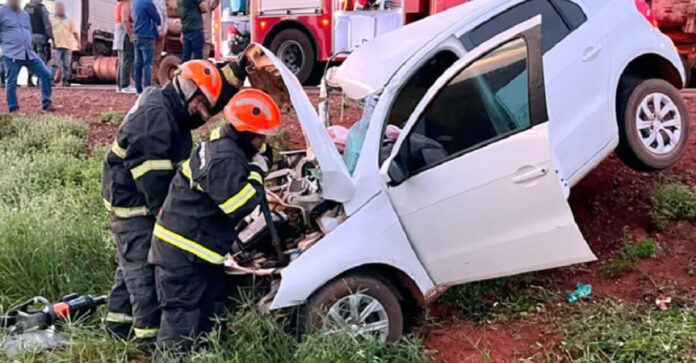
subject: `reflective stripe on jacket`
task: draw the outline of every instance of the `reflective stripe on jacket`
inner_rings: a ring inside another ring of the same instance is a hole
[[[189,117],[172,86],[168,85],[164,88],[147,88],[126,116],[104,160],[102,182],[102,195],[106,209],[117,217],[126,218],[155,214],[164,202],[171,180],[175,174],[175,167],[189,156],[192,146],[192,139],[190,130],[182,125]]]
[[[251,145],[241,139],[236,131],[230,126],[212,131],[210,140],[202,142],[192,154],[190,159],[184,162],[172,182],[169,193],[159,214],[154,234],[159,242],[166,243],[195,256],[200,260],[214,264],[222,264],[229,247],[236,238],[235,226],[259,204],[262,191],[263,178],[259,173],[250,170],[248,164],[255,151]],[[150,263],[165,265],[167,261],[158,248],[157,243],[153,243],[151,248]]]

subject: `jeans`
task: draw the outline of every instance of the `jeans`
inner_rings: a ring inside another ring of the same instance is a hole
[[[52,79],[50,71],[42,60],[38,58],[31,60],[16,60],[5,57],[5,64],[7,79],[7,85],[6,94],[8,106],[10,113],[19,109],[19,105],[16,93],[17,83],[17,79],[21,68],[26,67],[32,73],[37,75],[40,80],[42,99],[42,106],[45,111],[51,104]]]
[[[49,47],[48,46],[48,40],[45,35],[39,34],[32,34],[32,46],[34,50],[39,57],[45,64],[47,63]],[[28,84],[31,85],[33,84],[32,76],[35,75],[41,77],[30,70],[29,73],[29,77]]]
[[[153,59],[154,55],[155,39],[143,38],[135,39],[134,46],[135,44],[135,56],[134,75],[136,88],[138,93],[142,93],[144,87],[151,86]]]
[[[59,65],[61,66],[62,74],[61,80],[63,85],[69,84],[71,68],[70,65],[71,64],[72,52],[71,50],[63,48],[57,48],[52,51],[52,79],[55,79],[55,75],[58,69]]]
[[[203,30],[195,30],[197,31],[185,32],[183,34],[183,48],[182,63],[192,59],[203,59],[203,49],[205,41],[204,36]]]
[[[133,72],[134,52],[134,47],[133,43],[130,38],[126,33],[124,41],[123,50],[118,50],[118,58],[119,56],[117,75],[117,83],[119,88],[122,89],[127,88],[130,84],[131,76]]]
[[[5,88],[6,86],[6,77],[5,62],[5,58],[4,56],[0,56],[0,86],[1,88]]]

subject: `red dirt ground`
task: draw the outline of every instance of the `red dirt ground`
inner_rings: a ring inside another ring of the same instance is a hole
[[[550,271],[553,288],[570,292],[578,280],[593,285],[592,298],[608,297],[630,303],[650,303],[658,293],[664,293],[676,297],[696,296],[696,276],[689,275],[688,267],[692,258],[696,259],[696,227],[688,222],[673,223],[664,231],[655,231],[649,217],[651,190],[660,183],[670,179],[696,186],[696,126],[691,131],[690,145],[686,155],[678,165],[666,171],[651,174],[634,172],[621,164],[614,156],[607,159],[572,190],[570,201],[577,223],[600,261]],[[488,359],[495,361],[506,361],[529,357],[555,348],[562,337],[558,327],[551,322],[552,317],[538,314],[533,318],[515,319],[508,323],[478,324],[461,318],[454,312],[436,304],[430,313],[436,318],[433,326],[426,329],[425,338],[428,349],[433,350],[435,359],[442,362],[481,361]],[[101,113],[109,110],[128,111],[136,96],[117,94],[113,91],[90,89],[58,89],[54,89],[54,103],[65,107],[55,114],[81,118],[90,125],[90,144],[106,143],[112,140],[116,127],[99,123]],[[601,262],[610,260],[618,252],[625,227],[635,241],[647,236],[655,238],[662,248],[660,256],[641,261],[633,271],[618,278],[609,279],[598,276],[598,268]],[[22,88],[19,93],[22,112],[32,115],[40,113],[39,90]],[[302,145],[303,141],[294,115],[288,115],[286,128],[294,145]],[[360,110],[353,106],[345,109],[343,125],[359,119]],[[696,121],[696,94],[690,92],[687,96],[692,117]],[[334,100],[332,104],[333,119],[338,120],[340,112],[340,101]],[[6,109],[3,98],[0,102],[0,109]]]

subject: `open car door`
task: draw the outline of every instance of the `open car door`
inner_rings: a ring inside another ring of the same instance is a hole
[[[555,173],[551,152],[544,85],[541,42],[541,17],[537,16],[498,35],[474,49],[451,67],[428,92],[407,122],[381,172],[387,184],[387,193],[419,258],[436,283],[449,285],[590,261],[595,259],[576,225]]]

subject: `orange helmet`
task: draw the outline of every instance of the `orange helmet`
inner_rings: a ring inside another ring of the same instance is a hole
[[[221,94],[223,86],[222,79],[218,70],[211,62],[204,60],[192,60],[186,62],[179,66],[176,74],[195,83],[204,96],[207,98],[211,105],[215,105],[217,102]]]
[[[245,131],[270,136],[277,135],[280,130],[281,120],[281,113],[279,108],[275,101],[266,93],[257,89],[245,89],[236,94],[224,108],[224,114],[227,121],[238,131]]]

